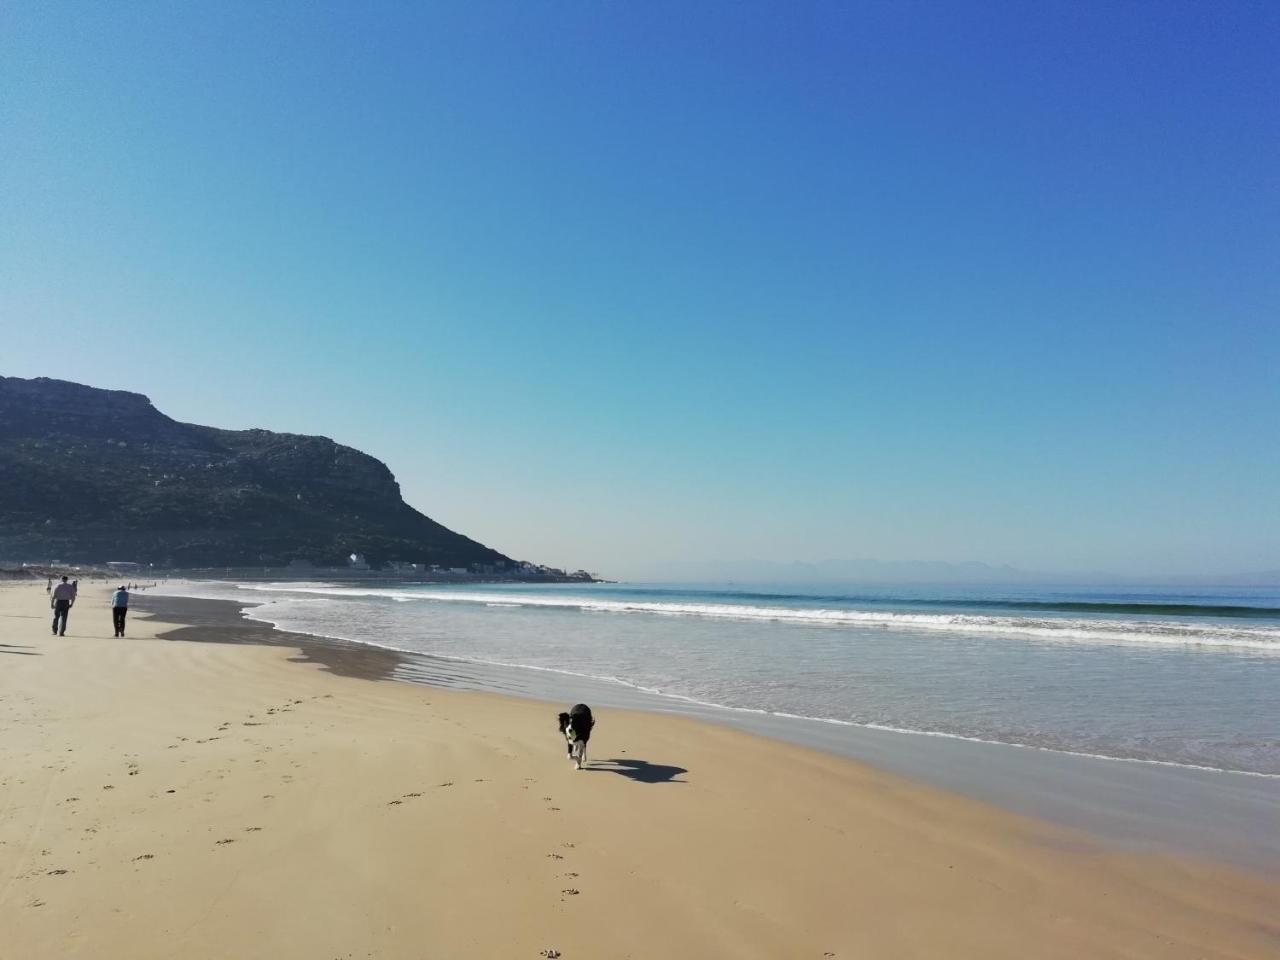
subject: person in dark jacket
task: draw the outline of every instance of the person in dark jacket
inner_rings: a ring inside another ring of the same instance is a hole
[[[114,593],[112,599],[112,613],[115,637],[124,637],[125,623],[129,598],[129,593],[122,584]]]

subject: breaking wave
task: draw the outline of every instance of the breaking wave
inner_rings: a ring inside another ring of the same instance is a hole
[[[924,631],[1033,638],[1063,642],[1094,643],[1136,643],[1246,649],[1280,654],[1280,626],[1238,622],[1242,619],[1275,617],[1272,608],[1175,604],[1040,603],[1007,601],[981,603],[986,608],[1044,611],[1109,612],[1110,617],[1012,615],[1004,613],[894,611],[853,607],[627,599],[537,593],[359,587],[318,584],[276,584],[241,584],[242,589],[268,591],[277,594],[308,594],[336,598],[379,598],[402,602],[481,604],[492,607],[542,608],[609,614],[631,614],[787,623],[815,626]],[[978,606],[971,601],[938,601],[951,606]],[[1204,619],[1190,619],[1193,609]],[[816,598],[795,598],[812,604]],[[1225,617],[1222,610],[1238,611]],[[776,594],[778,600],[794,598]]]

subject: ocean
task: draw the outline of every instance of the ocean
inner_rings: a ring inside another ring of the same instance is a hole
[[[650,584],[492,585],[275,583],[204,583],[171,588],[174,593],[241,602],[248,617],[285,629],[419,654],[436,662],[493,667],[555,680],[554,688],[570,699],[575,689],[632,694],[621,702],[761,716],[848,729],[860,728],[1015,746],[1072,755],[1280,778],[1280,588],[1113,589],[1053,586],[1015,587]]]

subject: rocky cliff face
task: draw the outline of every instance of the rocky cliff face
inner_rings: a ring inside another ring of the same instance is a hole
[[[231,431],[180,423],[157,411],[145,396],[43,378],[30,380],[0,377],[0,557],[21,560],[59,559],[70,563],[112,560],[171,561],[182,566],[284,564],[300,559],[320,565],[338,565],[352,552],[364,554],[375,564],[391,560],[459,566],[508,560],[501,554],[444,527],[405,504],[393,475],[381,461],[325,438],[255,430]]]

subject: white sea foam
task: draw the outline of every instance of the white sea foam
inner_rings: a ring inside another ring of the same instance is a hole
[[[817,626],[916,630],[1013,637],[1029,637],[1059,642],[1149,644],[1246,649],[1280,655],[1280,630],[1273,626],[1231,625],[1182,620],[1090,618],[903,612],[849,608],[765,606],[742,603],[639,601],[575,596],[485,592],[406,590],[402,589],[290,583],[241,585],[243,589],[281,594],[309,594],[337,598],[382,598],[399,602],[468,603],[490,606],[542,608],[613,614],[643,614],[748,621],[766,621]]]

